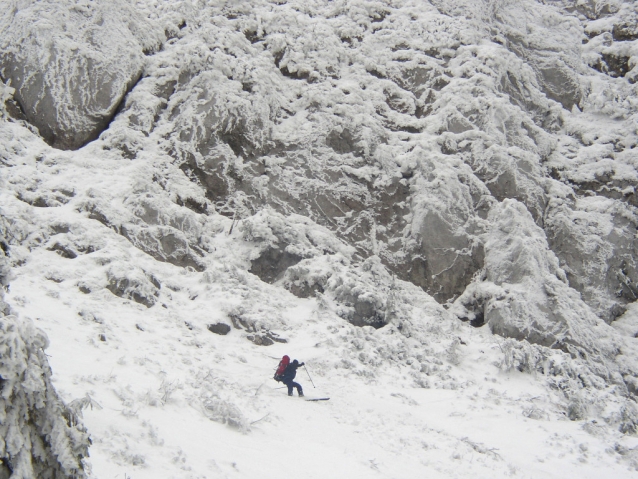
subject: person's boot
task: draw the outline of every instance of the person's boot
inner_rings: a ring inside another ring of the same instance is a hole
[[[303,391],[298,391],[299,398],[300,397],[304,397]]]
[[[293,396],[293,394],[294,393],[290,392],[289,391],[288,396]]]

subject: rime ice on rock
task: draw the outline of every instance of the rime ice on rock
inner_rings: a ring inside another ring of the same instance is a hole
[[[136,2],[169,32],[164,48],[145,59],[144,72],[99,140],[80,152],[60,152],[39,144],[19,120],[0,123],[0,194],[7,205],[24,262],[24,281],[37,280],[76,302],[109,302],[127,314],[154,317],[146,322],[104,321],[89,313],[80,314],[99,330],[101,352],[125,347],[122,326],[152,338],[157,318],[181,319],[163,324],[199,348],[200,340],[277,347],[274,331],[305,330],[306,318],[295,324],[282,313],[294,301],[283,288],[316,307],[316,324],[332,323],[320,344],[340,353],[337,366],[374,380],[387,367],[408,368],[410,386],[461,389],[456,377],[475,346],[464,336],[487,339],[492,350],[474,350],[477,358],[491,358],[471,373],[496,365],[537,375],[533,382],[558,401],[550,410],[527,409],[524,418],[543,420],[561,414],[576,422],[594,416],[626,434],[636,430],[636,412],[627,399],[638,390],[634,321],[620,319],[629,333],[622,335],[610,323],[638,298],[636,188],[638,184],[635,79],[638,41],[630,2],[587,1],[579,2],[436,0],[241,2]],[[236,395],[217,396],[220,380],[205,371],[208,388],[195,396],[209,418],[247,430],[243,408],[234,408]],[[122,2],[77,2],[71,11],[57,1],[55,21],[83,12],[81,25]],[[118,82],[127,85],[145,42],[140,43]],[[22,2],[10,19],[54,4]],[[37,272],[30,258],[58,260],[53,271]],[[106,16],[105,25],[119,32],[119,15]],[[484,329],[470,331],[454,315]],[[165,382],[163,403],[172,390]],[[623,3],[621,14],[609,9]]]
[[[2,6],[4,13],[0,22],[0,74],[15,90],[15,96],[29,122],[36,126],[47,143],[60,149],[76,149],[96,138],[109,123],[124,96],[140,77],[144,62],[144,53],[158,46],[160,38],[152,25],[147,22],[126,2],[117,0],[83,1],[44,1],[12,0]]]
[[[0,317],[10,314],[10,307],[4,300],[4,288],[8,287],[11,272],[10,269],[10,264],[7,255],[9,248],[8,244],[4,238],[5,231],[4,230],[4,220],[0,215]]]
[[[537,226],[522,204],[513,200],[505,200],[502,204],[492,210],[489,219],[492,225],[486,236],[485,277],[488,283],[482,287],[489,289],[488,284],[493,284],[501,288],[500,294],[492,296],[484,306],[485,320],[496,334],[521,340],[525,339],[532,343],[563,350],[577,357],[583,352],[597,356],[601,359],[613,359],[618,352],[609,337],[610,333],[602,321],[593,314],[575,291],[569,287],[555,255],[549,248],[541,228]]]

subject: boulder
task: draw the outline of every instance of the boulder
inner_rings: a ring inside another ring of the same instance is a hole
[[[15,97],[28,121],[38,129],[43,139],[55,148],[76,149],[95,139],[108,125],[125,95],[139,79],[144,65],[144,53],[157,48],[162,40],[161,34],[127,2],[119,0],[74,1],[36,0],[15,0],[10,2],[0,23],[0,75],[15,91]]]
[[[230,326],[224,323],[216,323],[212,324],[208,324],[207,329],[213,333],[220,335],[226,335],[230,332],[231,328]]]
[[[198,271],[202,271],[206,268],[201,262],[191,247],[185,234],[181,231],[175,228],[168,226],[152,226],[148,227],[129,224],[122,225],[121,231],[123,236],[127,238],[134,246],[150,255],[158,261],[166,262],[181,267],[191,267]]]
[[[250,272],[254,274],[267,283],[273,283],[282,277],[284,272],[290,267],[301,261],[302,257],[288,251],[273,247],[268,247],[259,257],[252,261]]]
[[[141,304],[149,308],[155,304],[159,295],[159,291],[156,285],[157,281],[154,282],[141,269],[137,268],[132,269],[123,263],[116,263],[107,271],[108,285],[105,287],[115,295],[124,299],[129,299]]]

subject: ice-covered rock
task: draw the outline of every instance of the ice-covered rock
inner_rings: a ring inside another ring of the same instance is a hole
[[[546,222],[547,237],[553,249],[560,252],[560,259],[566,271],[569,284],[581,293],[584,300],[601,317],[610,323],[625,311],[626,305],[638,300],[638,266],[636,262],[638,243],[635,233],[638,222],[635,211],[630,207],[622,202],[600,197],[586,197],[571,201],[556,201],[549,211]]]
[[[251,259],[251,272],[267,282],[271,283],[282,278],[287,269],[295,265],[305,258],[338,254],[350,258],[354,252],[353,248],[348,246],[337,239],[329,230],[314,223],[307,218],[297,215],[285,216],[270,209],[264,209],[257,214],[243,221],[240,227],[242,237],[248,241],[255,242],[259,245],[259,249]]]
[[[158,48],[163,37],[154,26],[126,1],[47,1],[11,0],[4,5],[5,13],[0,21],[0,74],[15,90],[15,97],[28,121],[36,127],[45,141],[56,148],[76,149],[96,138],[109,123],[122,99],[140,77],[144,64],[144,54]]]
[[[11,312],[9,306],[4,300],[4,290],[8,287],[10,279],[11,271],[10,264],[8,256],[9,252],[9,246],[6,240],[6,224],[3,216],[0,216],[0,316],[7,315]]]
[[[33,92],[5,75],[0,91],[0,190],[9,236],[0,246],[23,277],[17,308],[39,314],[32,295],[80,314],[83,345],[103,351],[125,351],[140,335],[157,338],[155,328],[170,330],[183,372],[185,396],[204,416],[249,432],[249,401],[260,396],[227,380],[224,360],[253,365],[244,352],[306,343],[335,357],[321,361],[321,373],[352,375],[376,382],[390,366],[397,380],[419,388],[472,389],[477,372],[497,367],[534,374],[551,407],[525,409],[524,418],[604,419],[597,428],[630,435],[637,425],[630,397],[636,393],[635,303],[637,296],[637,133],[635,4],[619,1],[490,1],[452,0],[233,2],[139,1],[134,15],[123,2],[12,2],[11,20],[0,20],[5,44],[31,52],[33,45],[52,45],[56,69],[34,54],[21,63],[37,72],[63,72],[77,64],[79,84],[87,93],[72,107],[91,116],[108,82],[122,86],[108,102],[118,112],[97,140],[79,151],[59,151],[37,140],[11,100]],[[127,419],[144,393],[150,406],[169,405],[176,385],[163,376],[159,394],[119,391]],[[199,358],[184,347],[206,348],[211,343],[216,371],[193,372]],[[107,448],[107,438],[100,452],[136,466],[144,457]],[[30,37],[21,36],[35,12],[48,13],[33,28],[47,24]],[[39,103],[60,122],[67,113],[48,101],[49,90]],[[108,76],[100,70],[114,64],[112,47],[120,42],[123,59]],[[120,37],[95,45],[88,33],[120,32]],[[131,359],[147,374],[163,360]],[[166,30],[162,50],[154,51],[157,24]],[[69,23],[64,43],[57,29],[62,18]],[[92,313],[107,304],[118,316]],[[123,99],[122,94],[143,68],[143,75]],[[0,283],[4,281],[6,255],[0,255]],[[64,100],[74,89],[50,91]],[[457,382],[462,369],[473,379]],[[42,289],[28,292],[31,279]],[[41,318],[54,329],[56,319]]]
[[[140,268],[130,268],[123,264],[116,264],[111,266],[107,272],[108,285],[105,287],[115,295],[126,299],[130,299],[149,308],[155,304],[159,293],[158,291],[161,285],[154,277],[146,274]]]
[[[189,25],[169,47],[148,60],[147,75],[129,96],[122,111],[104,137],[105,145],[129,157],[157,139],[192,181],[202,186],[216,210],[236,219],[250,216],[266,205],[284,214],[303,214],[334,231],[364,257],[376,255],[402,279],[411,281],[443,302],[461,294],[483,262],[483,246],[479,238],[485,230],[485,218],[495,199],[514,198],[522,202],[542,226],[550,197],[543,161],[557,149],[557,138],[569,110],[590,102],[582,44],[583,27],[576,18],[565,17],[558,8],[529,0],[520,4],[441,1],[415,15],[410,1],[389,8],[371,4],[368,9],[317,4],[313,15],[286,5],[274,6],[276,14],[259,15],[259,2],[251,9],[207,5],[214,22],[189,17]],[[301,259],[276,248],[270,252],[270,263],[284,261],[288,266]],[[261,274],[271,282],[281,270]],[[321,40],[307,32],[322,30]]]
[[[612,342],[613,330],[600,320],[582,300],[577,292],[569,287],[564,271],[560,268],[558,259],[549,248],[543,230],[535,224],[531,216],[521,203],[514,200],[507,200],[491,210],[489,218],[491,226],[485,238],[485,253],[484,282],[478,282],[468,288],[458,301],[474,310],[474,319],[478,313],[494,333],[565,351],[576,357],[591,355],[602,360],[613,359],[620,351]]]

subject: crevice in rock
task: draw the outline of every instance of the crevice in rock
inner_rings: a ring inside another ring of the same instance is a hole
[[[50,251],[54,251],[64,258],[71,259],[75,259],[79,255],[75,252],[69,247],[65,245],[56,242],[55,244],[46,249]]]
[[[278,69],[280,66],[281,61],[283,58],[286,52],[285,50],[286,49],[282,50],[273,54],[274,63]]]
[[[196,213],[205,215],[208,214],[208,204],[204,202],[200,202],[190,197],[183,199],[178,195],[176,201],[179,206],[185,207]]]
[[[366,71],[369,73],[369,74],[379,79],[386,79],[386,76],[374,69]]]
[[[75,148],[62,148],[65,149],[78,149],[100,137],[101,133],[109,129],[112,122],[124,108],[126,104],[127,97],[143,78],[142,71],[137,76],[132,79],[127,85],[125,92],[111,115],[105,118],[96,129],[96,133],[83,144]]]
[[[611,53],[602,53],[599,61],[591,66],[596,70],[602,73],[604,73],[614,78],[623,77],[631,70],[629,63],[630,57]]]
[[[7,458],[0,458],[0,479],[10,479],[13,473],[13,469],[10,462]]]
[[[310,76],[309,72],[291,72],[286,65],[285,67],[280,68],[281,73],[285,76],[292,79],[299,80],[304,80],[309,81],[310,77]]]
[[[276,247],[269,246],[259,257],[251,262],[251,267],[249,272],[256,275],[263,281],[271,284],[280,279],[288,268],[296,264],[303,259],[302,257]]]

